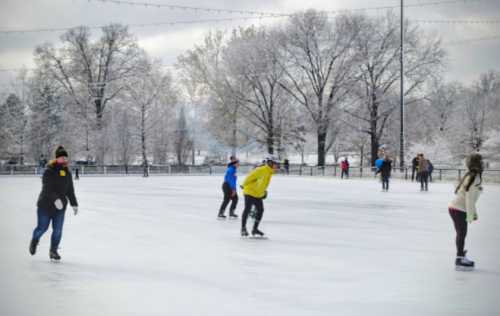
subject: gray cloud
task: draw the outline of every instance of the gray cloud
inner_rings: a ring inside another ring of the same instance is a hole
[[[132,24],[187,20],[237,17],[242,15],[224,14],[138,7],[102,3],[84,0],[1,0],[0,5],[0,29],[20,29],[69,27],[79,25],[103,25],[113,22]],[[270,23],[276,19],[265,19],[261,21],[235,21],[231,22],[136,28],[130,28],[145,48],[155,57],[163,59],[167,63],[174,62],[177,55],[201,41],[204,33],[214,29],[230,29],[239,25]],[[394,5],[400,4],[398,0],[353,0],[349,1],[333,0],[269,0],[242,1],[226,0],[205,1],[197,0],[182,1],[176,2],[181,5],[232,9],[280,12],[290,12],[311,7],[326,10]],[[500,51],[500,39],[445,47],[449,53],[449,70],[447,76],[449,80],[470,81],[489,69],[500,69],[500,62],[497,56]],[[406,9],[406,16],[410,19],[487,19],[500,18],[500,1],[486,0],[475,2],[471,0],[453,4]],[[0,35],[0,68],[17,68],[23,65],[32,66],[31,54],[35,46],[48,41],[56,43],[61,33],[33,33],[31,34]],[[500,24],[484,25],[427,25],[422,25],[423,30],[439,34],[447,42],[500,34]],[[12,78],[12,73],[0,72],[0,85]],[[430,0],[412,0],[405,3],[422,3]],[[383,14],[383,11],[366,11],[370,14]],[[160,0],[156,3],[167,3]],[[100,33],[95,29],[94,34]]]

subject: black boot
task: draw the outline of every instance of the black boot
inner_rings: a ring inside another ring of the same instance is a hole
[[[258,236],[263,237],[264,235],[264,233],[262,231],[258,230],[259,221],[255,221],[254,226],[252,230],[252,236]]]
[[[217,218],[220,220],[226,219],[226,217],[223,212],[220,211],[218,214]]]
[[[61,259],[60,255],[58,254],[57,249],[51,249],[49,253],[49,255],[50,259],[57,260],[57,261]]]
[[[232,211],[231,209],[229,216],[230,219],[237,219],[238,217],[239,216],[235,214],[233,209]]]
[[[29,250],[30,254],[33,255],[36,253],[37,246],[39,241],[34,239],[32,239],[30,243]]]
[[[247,229],[244,227],[242,227],[241,230],[241,237],[247,237],[249,235]]]

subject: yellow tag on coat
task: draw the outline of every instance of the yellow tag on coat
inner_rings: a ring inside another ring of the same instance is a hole
[[[66,176],[66,174],[64,170],[60,170],[59,174],[61,174],[59,175],[63,177]]]

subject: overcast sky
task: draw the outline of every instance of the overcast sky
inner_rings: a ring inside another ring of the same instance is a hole
[[[94,26],[118,22],[125,24],[133,24],[221,18],[233,18],[252,15],[246,14],[214,13],[201,11],[175,10],[164,8],[148,8],[85,0],[0,0],[0,30],[20,29],[56,28],[84,25]],[[240,25],[279,23],[284,18],[270,18],[262,20],[236,21],[169,26],[145,27],[131,27],[131,32],[137,36],[140,45],[154,57],[160,58],[167,64],[174,64],[178,55],[200,42],[208,31],[216,29],[228,30]],[[322,10],[350,9],[398,5],[400,0],[261,0],[245,1],[223,0],[208,1],[194,0],[150,0],[151,3],[170,4],[211,8],[289,13],[310,8]],[[447,79],[468,82],[475,80],[479,74],[490,69],[500,70],[500,37],[494,40],[471,42],[465,44],[445,45],[449,55]],[[500,19],[500,0],[461,0],[460,2],[406,9],[406,17],[413,20],[432,19],[454,20],[459,19]],[[33,51],[36,46],[45,42],[57,43],[61,32],[44,33],[0,34],[0,69],[7,69],[33,66]],[[490,24],[421,24],[424,30],[439,34],[445,43],[474,38],[492,37],[500,35],[500,23]],[[13,78],[13,72],[0,71],[0,90],[5,89],[9,80]],[[433,2],[438,0],[405,0],[405,4],[415,4]],[[367,14],[375,15],[384,13],[384,10],[368,10]],[[94,34],[98,35],[100,31],[94,30]],[[132,0],[145,2],[149,0]]]

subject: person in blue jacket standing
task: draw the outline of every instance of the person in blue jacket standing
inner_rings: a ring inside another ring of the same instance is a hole
[[[222,189],[224,196],[223,201],[219,210],[218,219],[225,219],[226,217],[224,214],[226,208],[230,200],[231,202],[229,216],[232,219],[236,219],[238,216],[234,212],[236,208],[238,202],[237,187],[237,170],[239,166],[239,161],[235,157],[231,157],[231,162],[229,163],[225,173]]]

